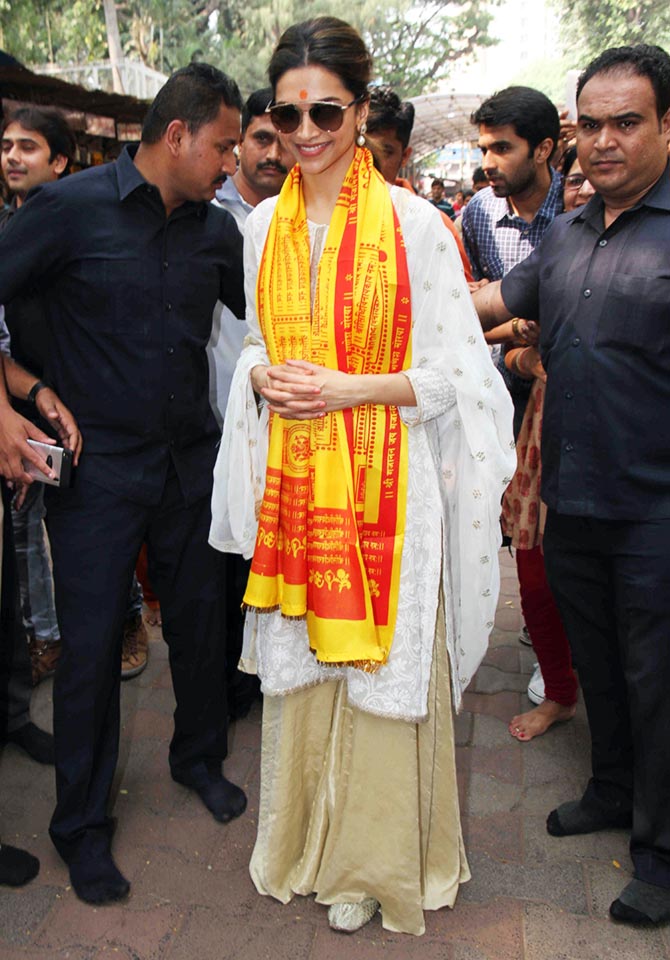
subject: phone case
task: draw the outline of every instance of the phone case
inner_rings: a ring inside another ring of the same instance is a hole
[[[32,462],[24,460],[23,463],[27,473],[35,480],[46,484],[61,487],[71,487],[73,469],[72,465],[73,457],[71,450],[28,439],[28,443],[43,457],[56,474],[56,479],[50,479],[35,466]]]

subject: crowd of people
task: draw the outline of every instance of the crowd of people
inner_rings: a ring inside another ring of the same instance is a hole
[[[373,61],[360,35],[341,19],[321,17],[292,26],[281,36],[268,67],[269,86],[243,101],[232,77],[198,62],[173,74],[148,110],[139,145],[127,147],[116,162],[67,177],[72,140],[62,116],[43,108],[21,108],[3,119],[2,170],[13,199],[0,230],[0,302],[6,322],[0,388],[0,472],[3,476],[1,736],[55,767],[57,800],[49,831],[79,898],[94,905],[125,899],[131,887],[113,858],[110,792],[118,756],[120,678],[139,670],[137,556],[146,551],[148,579],[160,605],[176,703],[169,762],[172,779],[190,788],[221,824],[245,813],[245,792],[224,776],[228,724],[263,696],[261,797],[250,873],[258,891],[282,901],[315,893],[333,929],[351,933],[380,912],[385,929],[420,935],[425,911],[451,907],[470,873],[461,833],[452,718],[487,649],[498,597],[501,528],[515,552],[524,620],[538,663],[527,692],[535,707],[510,719],[509,735],[526,742],[573,717],[580,681],[592,740],[592,777],[583,793],[550,811],[546,829],[554,838],[612,828],[630,830],[634,875],[609,910],[615,920],[636,924],[670,920],[670,848],[666,626],[668,618],[668,428],[662,402],[668,370],[670,56],[656,46],[609,49],[586,67],[578,82],[576,123],[531,87],[508,87],[484,101],[472,116],[483,158],[472,190],[446,202],[443,182],[435,178],[428,203],[400,175],[411,154],[413,106],[373,80]],[[54,676],[54,740],[29,720],[30,683],[37,663]],[[0,882],[19,885],[35,877],[40,865],[28,852],[1,845]],[[70,449],[76,470],[73,486],[52,486],[56,470],[28,441]],[[44,534],[45,518],[53,567],[54,596]]]

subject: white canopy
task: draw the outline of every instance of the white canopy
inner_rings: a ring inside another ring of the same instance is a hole
[[[415,111],[415,119],[411,143],[413,150],[413,163],[419,161],[422,157],[451,143],[467,141],[476,142],[478,134],[477,128],[470,122],[470,116],[486,98],[487,94],[464,94],[449,93],[445,94],[433,94],[411,98]]]

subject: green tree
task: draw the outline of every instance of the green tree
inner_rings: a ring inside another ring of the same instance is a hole
[[[454,63],[480,47],[497,43],[487,33],[492,18],[491,3],[480,3],[463,0],[459,2],[413,2],[409,0],[396,0],[392,5],[378,4],[358,26],[374,54],[377,79],[389,84],[405,97],[429,93],[436,89],[440,81],[447,79]]]
[[[83,63],[107,57],[107,42],[102,0],[19,0],[0,0],[0,47],[29,66],[52,61],[60,64]]]
[[[202,5],[191,0],[123,0],[117,4],[123,48],[126,55],[139,60],[151,67],[167,74],[195,59],[205,59],[209,48],[208,13]]]
[[[123,53],[167,73],[195,59],[206,59],[234,76],[245,93],[264,84],[270,55],[282,31],[294,21],[333,12],[332,0],[117,0],[116,9]],[[479,47],[495,42],[488,35],[492,7],[500,0],[390,0],[340,0],[336,14],[354,25],[361,32],[374,55],[376,80],[392,84],[403,97],[431,91],[448,76],[454,62]],[[108,57],[103,0],[0,0],[0,45],[29,66],[45,62],[84,63]]]
[[[495,43],[488,35],[492,7],[500,1],[480,2],[476,0],[393,0],[391,4],[375,0],[342,0],[336,14],[357,28],[369,45],[375,60],[375,76],[378,81],[391,84],[405,97],[430,92],[447,77],[454,62],[478,47]],[[217,7],[218,29],[214,31],[224,66],[248,89],[265,83],[265,70],[273,48],[284,29],[292,23],[308,17],[333,13],[331,0],[255,0],[223,0]]]
[[[552,0],[561,20],[561,29],[565,50],[580,55],[582,65],[608,47],[645,42],[661,45],[668,48],[670,44],[670,6],[666,0],[647,0],[641,3],[634,0]]]

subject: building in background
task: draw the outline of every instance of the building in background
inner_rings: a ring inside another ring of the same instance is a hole
[[[461,93],[470,93],[476,90],[483,91],[488,95],[513,83],[517,77],[537,61],[551,61],[560,59],[558,16],[548,0],[503,0],[500,6],[493,8],[493,19],[490,30],[491,36],[499,39],[499,44],[478,48],[469,61],[458,65],[448,83],[449,89]]]

